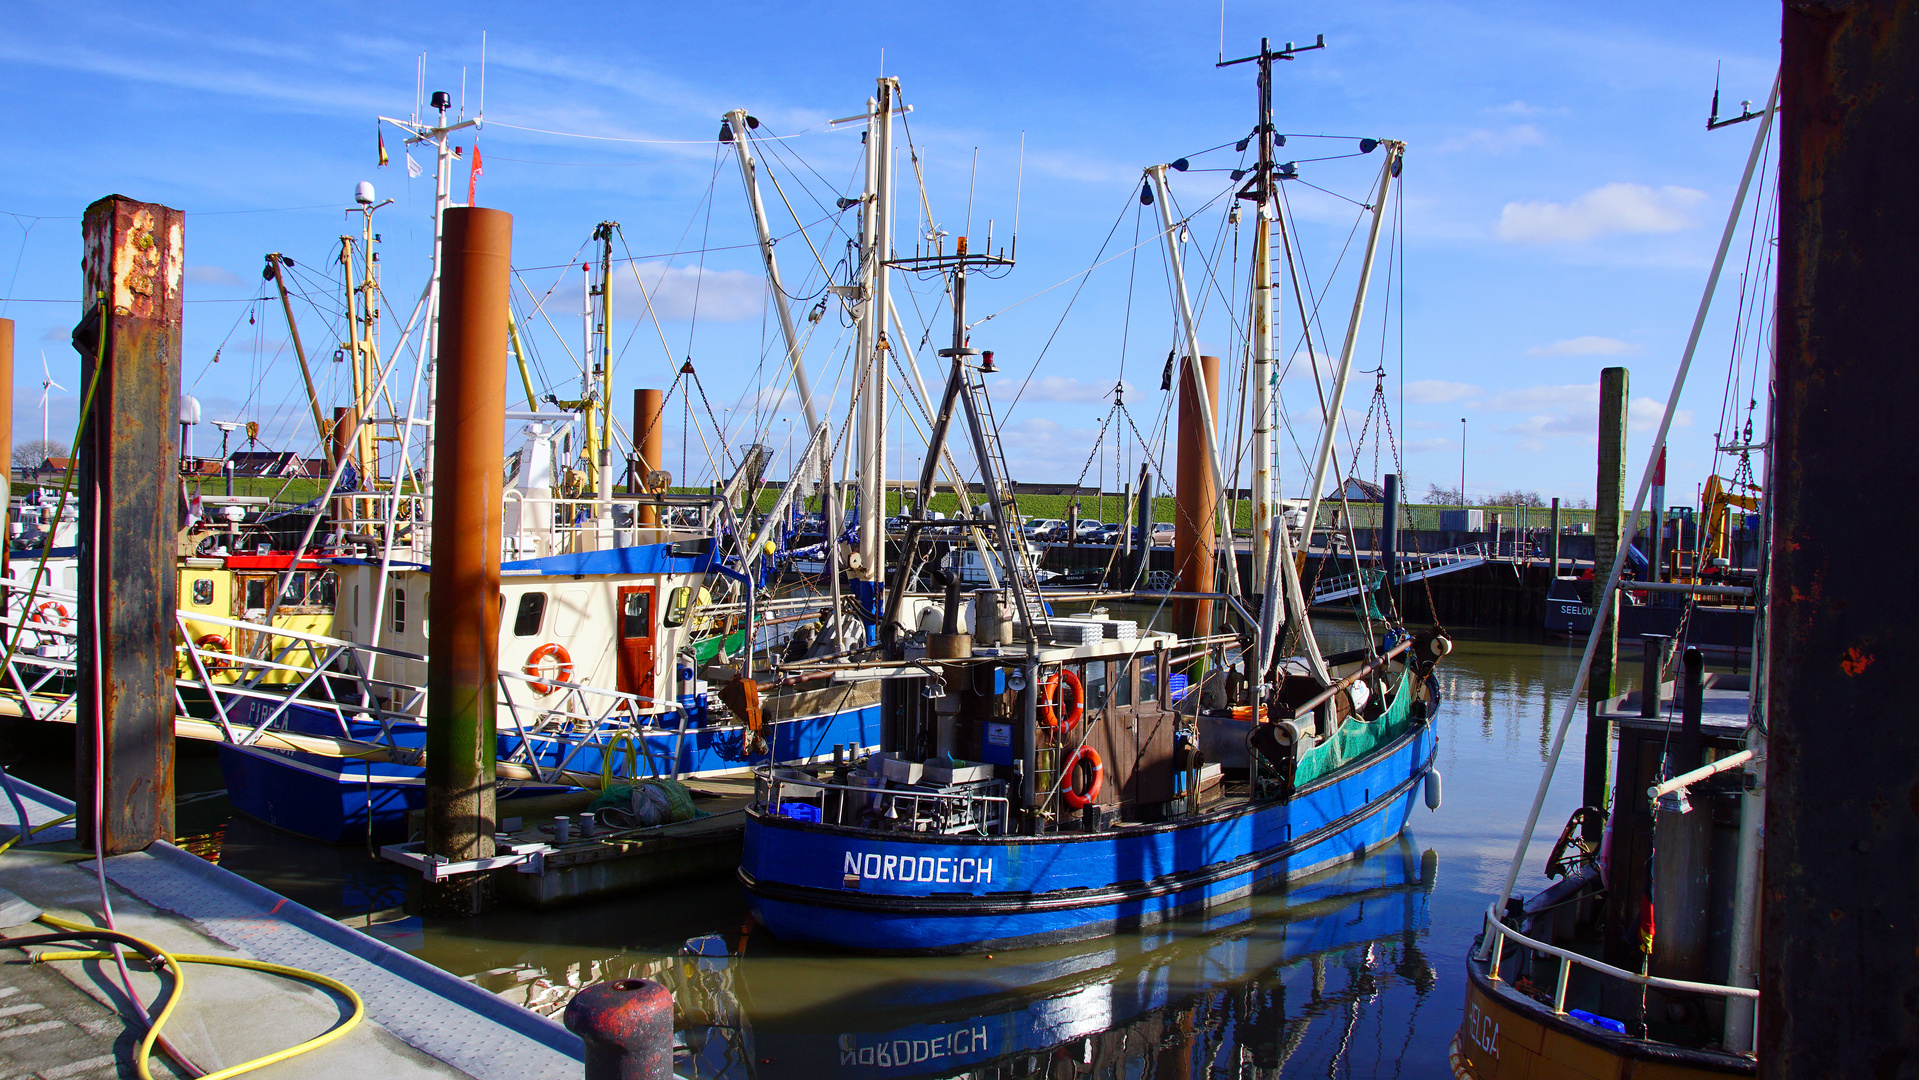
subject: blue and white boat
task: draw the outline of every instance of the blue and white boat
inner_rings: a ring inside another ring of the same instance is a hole
[[[1262,95],[1260,164],[1251,182],[1224,192],[1258,203],[1248,390],[1253,451],[1254,588],[1240,588],[1233,545],[1215,541],[1232,524],[1218,495],[1227,472],[1205,385],[1210,379],[1180,258],[1188,223],[1175,218],[1167,171],[1185,172],[1186,159],[1147,169],[1140,202],[1157,206],[1180,326],[1180,484],[1175,560],[1184,560],[1176,634],[1093,612],[1062,619],[1040,597],[1036,570],[1016,534],[1018,510],[987,389],[993,354],[971,348],[965,302],[968,273],[1005,271],[1011,260],[956,247],[883,264],[910,273],[946,275],[954,319],[945,394],[930,424],[915,506],[928,506],[950,427],[967,432],[987,497],[975,516],[997,532],[997,579],[962,602],[962,574],[928,570],[945,588],[944,602],[912,610],[908,588],[931,553],[920,536],[940,523],[910,520],[890,595],[873,607],[876,648],[865,654],[783,665],[781,673],[881,680],[879,754],[844,756],[828,771],[761,766],[739,873],[755,917],[781,939],[888,954],[983,951],[1092,938],[1213,908],[1340,864],[1395,841],[1417,805],[1437,806],[1434,667],[1451,645],[1438,628],[1413,636],[1398,627],[1360,651],[1326,658],[1316,646],[1289,547],[1296,542],[1269,471],[1276,454],[1271,270],[1282,222],[1276,182],[1297,174],[1272,162],[1270,98]],[[1361,155],[1383,147],[1353,317],[1324,416],[1336,419],[1352,365],[1356,331],[1403,144],[1363,139]],[[884,223],[893,82],[883,78],[869,122],[866,202]],[[1323,491],[1336,432],[1330,419],[1320,436],[1311,492]],[[1287,623],[1301,643],[1298,657],[1275,659]],[[1305,540],[1318,516],[1317,494],[1297,518]],[[1262,79],[1282,55],[1261,49]],[[1212,570],[1215,553],[1225,567],[1223,589]],[[1216,628],[1211,605],[1231,610]],[[1242,599],[1258,593],[1257,615]]]

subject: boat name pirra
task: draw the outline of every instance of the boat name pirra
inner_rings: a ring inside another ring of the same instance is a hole
[[[856,887],[860,881],[868,879],[884,881],[971,884],[991,883],[993,879],[993,858],[906,856],[875,853],[845,852],[843,870],[847,887]]]

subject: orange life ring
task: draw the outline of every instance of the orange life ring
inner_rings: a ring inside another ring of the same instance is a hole
[[[67,629],[71,622],[70,614],[63,604],[56,601],[48,600],[40,603],[33,609],[32,621],[61,630]]]
[[[1038,712],[1040,721],[1050,727],[1063,727],[1064,732],[1071,732],[1083,718],[1085,696],[1082,683],[1078,675],[1071,668],[1061,667],[1044,683]],[[1060,695],[1059,689],[1062,678],[1071,689],[1073,704],[1062,725],[1059,718],[1058,702]]]
[[[1103,784],[1103,764],[1097,752],[1089,745],[1082,744],[1068,758],[1063,768],[1065,780],[1062,796],[1068,805],[1076,809],[1085,808],[1097,798]],[[1078,767],[1083,761],[1091,763],[1092,778],[1083,791],[1077,787]]]
[[[530,678],[552,678],[559,682],[571,682],[574,670],[570,655],[564,646],[552,641],[540,645],[530,653],[522,672]],[[542,695],[553,693],[558,687],[544,682],[532,682],[531,687],[535,693]],[[554,662],[550,674],[546,669],[546,663],[550,660]]]
[[[195,644],[202,652],[221,654],[231,654],[230,644],[224,636],[214,633],[208,633],[196,639]],[[207,658],[203,656],[202,661],[207,671],[216,672],[228,670],[233,666],[232,661],[218,658]]]

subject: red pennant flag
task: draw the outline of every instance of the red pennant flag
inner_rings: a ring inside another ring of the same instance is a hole
[[[378,165],[385,168],[389,162],[387,150],[384,144],[383,128],[376,129],[378,137]]]
[[[1655,911],[1652,899],[1648,898],[1643,901],[1638,928],[1638,941],[1641,953],[1650,954],[1653,950],[1653,944],[1656,934]]]
[[[469,178],[468,206],[476,205],[475,197],[477,182],[482,174],[482,164],[480,150],[476,141],[473,148],[474,152],[471,164]]]

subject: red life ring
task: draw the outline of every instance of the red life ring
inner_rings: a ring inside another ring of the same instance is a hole
[[[71,622],[70,614],[63,604],[50,600],[42,602],[33,609],[32,621],[61,630],[67,629]]]
[[[226,638],[216,633],[208,633],[196,639],[195,644],[203,653],[227,654],[231,653],[231,647]],[[216,672],[228,670],[233,666],[232,661],[218,658],[208,658],[203,656],[202,661],[207,671]]]
[[[1082,683],[1078,675],[1071,668],[1061,667],[1044,683],[1038,711],[1040,721],[1050,727],[1061,727],[1069,734],[1079,723],[1083,717],[1085,696]],[[1072,706],[1061,725],[1058,704],[1060,696],[1059,687],[1063,678],[1072,691]]]
[[[1103,784],[1103,764],[1097,752],[1089,745],[1082,744],[1068,758],[1063,768],[1065,780],[1062,796],[1067,804],[1076,809],[1085,808],[1097,798]],[[1090,762],[1092,777],[1082,792],[1077,785],[1078,777],[1078,766],[1084,762]]]
[[[575,670],[568,651],[559,643],[549,642],[540,645],[530,654],[523,668],[523,673],[531,678],[552,678],[559,682],[571,682]],[[542,695],[554,693],[558,687],[544,682],[532,682],[531,687],[535,693]],[[550,671],[546,670],[548,660],[554,661]]]

